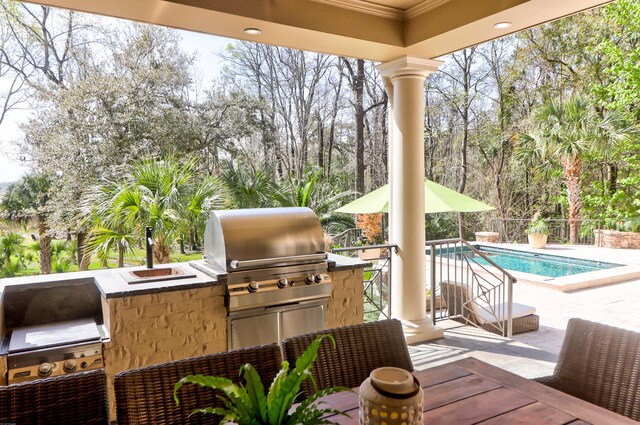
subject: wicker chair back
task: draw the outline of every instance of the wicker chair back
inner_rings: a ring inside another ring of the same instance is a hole
[[[569,321],[557,365],[552,376],[535,379],[554,388],[638,421],[640,417],[640,333],[572,317]]]
[[[409,354],[401,323],[394,319],[348,326],[321,331],[285,339],[283,343],[283,351],[285,360],[294,365],[295,361],[315,338],[319,334],[331,334],[336,340],[335,350],[330,340],[325,339],[322,343],[312,370],[313,376],[318,390],[334,386],[357,387],[369,376],[371,371],[379,367],[388,366],[394,366],[413,372],[413,367]],[[305,397],[314,392],[311,383],[308,381],[303,384],[302,392]]]
[[[194,385],[183,386],[178,393],[180,403],[177,407],[173,397],[174,386],[183,376],[200,374],[226,377],[236,382],[243,382],[239,375],[240,367],[246,363],[250,363],[255,367],[262,379],[263,384],[268,387],[281,367],[282,359],[280,348],[276,343],[262,346],[247,348],[174,361],[117,373],[114,382],[118,424],[218,424],[220,417],[213,415],[196,414],[189,416],[192,411],[197,408],[223,406],[223,402],[216,397],[217,392]]]
[[[83,372],[4,386],[0,387],[0,423],[57,425],[62,424],[86,424],[90,425],[109,424],[109,416],[106,383],[106,375],[104,370],[95,370],[87,372]]]

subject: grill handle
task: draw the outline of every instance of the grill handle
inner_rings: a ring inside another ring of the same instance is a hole
[[[237,270],[240,269],[246,269],[260,267],[266,267],[274,265],[279,265],[283,263],[296,263],[320,261],[324,261],[327,257],[327,253],[323,253],[319,254],[313,254],[293,256],[284,257],[268,258],[253,260],[234,260],[230,261],[230,267]]]

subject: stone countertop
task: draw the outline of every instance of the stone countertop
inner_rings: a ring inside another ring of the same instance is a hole
[[[96,276],[96,281],[101,292],[106,299],[148,294],[185,290],[218,285],[225,284],[226,280],[218,279],[202,272],[185,262],[181,263],[161,264],[154,266],[154,269],[158,269],[170,267],[183,269],[184,273],[194,276],[146,282],[132,283],[128,281],[130,272],[138,270],[145,270],[145,266],[111,270],[110,274],[103,276]]]
[[[329,266],[329,272],[336,271],[357,269],[361,268],[372,267],[372,263],[368,261],[364,261],[358,258],[348,257],[336,254],[330,253],[328,254]]]
[[[92,270],[88,271],[10,278],[2,279],[0,286],[0,297],[6,286],[41,284],[62,284],[75,282],[88,279],[93,279],[102,296],[106,299],[191,289],[224,284],[224,280],[219,280],[195,269],[186,262],[158,265],[153,268],[158,269],[167,267],[180,268],[193,277],[163,280],[153,282],[131,283],[127,281],[127,273],[137,270],[146,270],[144,266],[115,269]]]
[[[107,269],[23,277],[19,277],[2,279],[0,285],[0,300],[6,286],[38,284],[62,284],[66,282],[71,284],[75,281],[94,279],[97,286],[103,297],[107,299],[191,289],[226,284],[226,274],[221,274],[217,277],[213,277],[209,274],[202,272],[200,267],[193,267],[189,262],[156,265],[153,269],[159,269],[167,267],[180,268],[194,277],[162,280],[152,282],[128,283],[130,271],[145,270],[145,266],[130,267],[118,269]],[[370,267],[372,263],[356,258],[352,258],[330,253],[328,257],[329,263],[329,272],[356,269]]]

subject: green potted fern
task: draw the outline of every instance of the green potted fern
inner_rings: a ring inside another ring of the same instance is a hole
[[[313,384],[311,368],[316,358],[321,341],[325,338],[329,338],[335,347],[335,341],[331,335],[325,334],[317,337],[296,361],[295,368],[290,371],[288,361],[283,361],[282,368],[274,379],[266,395],[259,375],[250,363],[241,366],[240,373],[245,381],[244,385],[235,384],[229,378],[198,375],[190,375],[183,378],[174,386],[174,400],[179,404],[178,392],[184,384],[194,384],[222,391],[225,395],[221,397],[224,402],[225,407],[205,407],[195,410],[190,414],[216,414],[222,417],[221,424],[258,425],[327,424],[332,423],[323,418],[328,415],[337,414],[348,415],[334,409],[321,407],[322,403],[319,399],[330,394],[349,389],[344,387],[333,387],[318,391],[303,401],[294,410],[292,407],[303,382],[310,378]]]
[[[548,236],[550,232],[549,226],[547,220],[539,216],[539,213],[536,213],[527,227],[526,232],[527,232],[529,247],[536,249],[540,249],[546,246]]]

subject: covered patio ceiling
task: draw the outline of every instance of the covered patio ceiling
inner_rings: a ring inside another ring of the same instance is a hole
[[[35,3],[139,21],[232,38],[252,41],[293,48],[384,62],[405,56],[430,59],[513,32],[604,4],[612,0],[107,0],[34,0]],[[252,36],[244,32],[245,28],[259,28],[262,34]],[[512,25],[505,29],[495,29],[494,24],[506,21]]]

